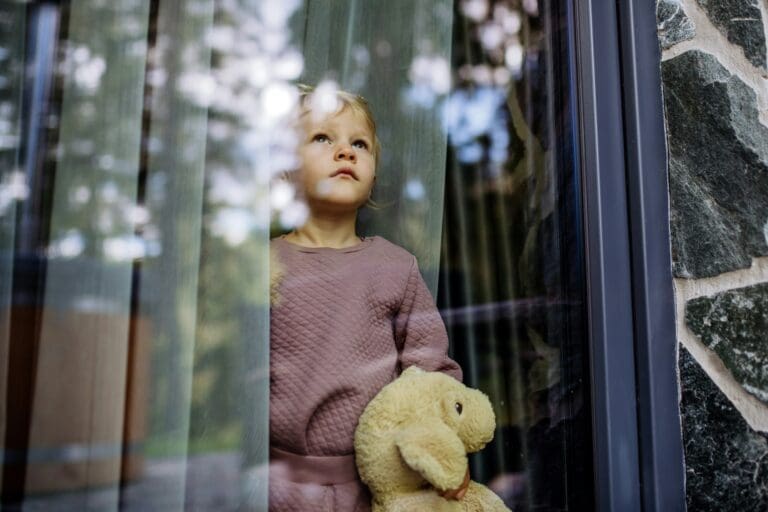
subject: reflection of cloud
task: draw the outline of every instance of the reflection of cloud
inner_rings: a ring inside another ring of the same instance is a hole
[[[298,92],[295,87],[287,83],[275,82],[264,88],[261,99],[262,101],[262,111],[269,121],[277,121],[287,117],[293,112],[297,104],[298,98]]]
[[[232,27],[220,25],[214,25],[208,29],[205,37],[208,44],[210,44],[212,48],[226,53],[232,50],[235,44],[235,31]]]
[[[141,226],[146,224],[150,221],[151,217],[149,210],[146,207],[138,205],[132,205],[125,209],[125,218],[131,226]]]
[[[490,87],[476,87],[471,90],[457,90],[448,98],[443,113],[444,125],[449,134],[451,144],[456,148],[459,161],[466,164],[475,164],[487,159],[491,165],[491,172],[496,174],[506,160],[509,142],[509,134],[505,116],[506,94],[502,88]]]
[[[503,43],[505,35],[504,31],[500,25],[496,23],[490,22],[482,25],[480,28],[480,40],[484,47],[489,50],[496,48]]]
[[[525,11],[531,15],[536,16],[538,15],[538,0],[523,0],[523,7]]]
[[[210,226],[213,234],[222,238],[231,246],[236,246],[242,244],[247,238],[252,229],[255,227],[255,217],[251,212],[243,208],[225,208],[217,209]]]
[[[524,53],[522,46],[518,42],[514,42],[508,46],[505,52],[505,61],[507,66],[512,73],[516,75],[519,74],[522,68]]]
[[[270,192],[270,198],[273,209],[282,210],[288,207],[294,199],[295,195],[295,191],[294,186],[285,180],[277,180],[272,186]]]
[[[277,61],[272,63],[273,67],[272,69],[277,79],[289,81],[297,79],[302,73],[304,66],[303,58],[300,52],[294,49],[287,49],[280,57]]]
[[[69,190],[69,200],[71,204],[76,205],[82,205],[88,202],[91,196],[90,188],[84,185],[81,185]]]
[[[18,200],[25,200],[29,194],[29,189],[24,174],[19,171],[14,171],[6,175],[0,183],[0,216],[3,216],[8,209]]]
[[[314,118],[321,118],[329,114],[338,111],[340,104],[337,94],[339,89],[338,84],[330,80],[325,80],[318,84],[308,100],[311,113]]]
[[[106,203],[114,203],[119,199],[120,193],[119,189],[117,185],[114,181],[109,181],[104,183],[99,191],[101,199]]]
[[[16,148],[18,145],[19,137],[17,132],[18,130],[16,120],[16,109],[14,104],[9,101],[0,102],[0,150]],[[0,88],[2,88],[2,84],[0,84]]]
[[[113,155],[109,154],[104,154],[99,156],[97,160],[99,167],[105,170],[109,170],[113,168],[115,163],[115,159]]]
[[[252,193],[246,185],[232,174],[224,170],[219,169],[211,174],[210,181],[209,196],[209,200],[214,203],[221,203],[234,206],[239,206],[246,207],[250,202],[252,197]]]
[[[494,7],[493,19],[501,25],[506,33],[510,35],[513,35],[518,33],[522,27],[522,19],[519,13],[510,9],[509,7],[503,4],[499,4]]]
[[[285,207],[280,213],[279,220],[282,226],[286,228],[293,228],[298,227],[304,224],[308,218],[309,212],[307,205],[303,202],[297,201],[293,201]]]
[[[103,245],[103,251],[105,256],[109,259],[115,261],[130,261],[142,258],[147,255],[147,249],[145,241],[137,235],[125,235],[117,237],[110,237],[104,240]]]
[[[405,188],[405,196],[409,199],[416,201],[422,200],[426,195],[426,190],[423,183],[418,179],[411,179],[406,182]]]
[[[62,71],[66,76],[71,76],[77,86],[86,91],[91,93],[96,91],[100,85],[102,76],[106,70],[106,60],[101,56],[96,54],[92,54],[90,48],[81,45],[70,48],[62,64]]]
[[[292,15],[302,4],[302,0],[263,0],[258,3],[259,8],[260,21],[270,28],[277,29],[282,31],[287,27],[289,20]]]
[[[216,84],[213,78],[209,74],[200,72],[186,72],[180,76],[177,87],[180,92],[194,103],[201,107],[208,107],[216,89]]]
[[[470,70],[461,71],[462,78],[484,85],[489,85],[494,83],[498,85],[507,85],[511,74],[517,76],[521,71],[524,58],[524,51],[519,38],[519,33],[522,27],[522,16],[520,12],[502,3],[495,4],[491,13],[485,0],[468,0],[463,3],[462,7],[465,15],[476,23],[477,38],[485,50],[489,60],[489,64],[484,64],[469,66]],[[526,10],[530,14],[538,8],[535,0],[528,3]]]
[[[69,230],[60,237],[50,243],[48,249],[48,258],[62,258],[67,259],[79,256],[83,251],[85,247],[85,240],[81,233],[77,230]]]
[[[413,61],[409,70],[409,78],[412,84],[405,91],[405,100],[410,105],[428,109],[433,108],[440,98],[451,90],[451,65],[445,58],[438,56],[418,55]]]
[[[146,82],[153,87],[159,88],[166,84],[167,78],[167,71],[163,68],[155,68],[149,70],[146,75]]]
[[[417,85],[427,85],[434,93],[439,95],[447,93],[450,89],[451,83],[451,69],[450,64],[445,58],[437,56],[432,57],[420,55],[414,58],[409,71],[409,77],[412,82]]]
[[[461,7],[463,14],[472,20],[479,21],[483,20],[487,16],[489,9],[488,0],[464,0],[461,5]]]

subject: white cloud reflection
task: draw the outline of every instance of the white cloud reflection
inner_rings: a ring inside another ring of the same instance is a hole
[[[125,236],[112,237],[106,238],[103,242],[103,254],[110,260],[124,262],[144,258],[147,254],[147,249],[146,242],[140,237],[136,235],[123,235]]]
[[[206,73],[195,71],[191,71],[183,74],[180,78],[177,86],[180,93],[188,98],[200,107],[208,107],[216,90],[216,84],[212,76]]]
[[[411,200],[415,201],[419,201],[423,200],[426,196],[426,189],[422,181],[414,178],[407,181],[404,189],[406,197]]]
[[[102,77],[106,69],[106,61],[102,56],[92,53],[89,47],[82,45],[69,47],[65,57],[62,62],[61,67],[61,72],[66,76],[72,77],[74,84],[86,92],[92,93],[96,91],[100,85]]]
[[[270,197],[272,207],[277,210],[283,210],[291,204],[295,197],[295,191],[294,186],[285,180],[278,180],[271,186]]]
[[[85,239],[79,230],[69,230],[61,236],[50,243],[48,249],[48,257],[53,259],[57,258],[70,259],[79,256],[85,250]]]
[[[23,173],[19,171],[14,171],[7,174],[0,183],[0,218],[14,205],[16,201],[25,200],[29,194],[29,188],[27,184],[26,179]]]
[[[459,161],[466,164],[477,164],[487,158],[490,173],[495,176],[501,171],[501,167],[507,158],[510,137],[504,114],[505,110],[506,92],[504,88],[496,87],[477,87],[471,90],[461,89],[451,94],[443,111],[443,120],[450,137],[451,144],[455,147]],[[489,141],[481,144],[481,140]]]
[[[219,208],[214,215],[210,227],[213,234],[222,238],[231,246],[236,246],[242,244],[248,237],[256,225],[255,218],[251,211],[245,208],[226,208]]]
[[[505,55],[505,63],[512,74],[517,75],[521,72],[523,62],[524,54],[522,46],[518,42],[514,42],[506,48]]]
[[[450,64],[445,58],[438,56],[431,57],[422,55],[414,58],[409,71],[409,78],[415,84],[420,84],[427,85],[434,93],[439,95],[447,93],[450,89],[451,85],[451,69]]]
[[[279,221],[285,228],[294,228],[303,225],[307,218],[308,218],[309,212],[307,205],[303,202],[299,201],[293,201],[284,209],[280,213]]]
[[[314,118],[321,118],[328,114],[335,112],[341,107],[337,95],[339,88],[338,84],[330,80],[325,80],[318,84],[309,100],[309,107]]]
[[[489,5],[488,0],[464,0],[461,5],[462,13],[467,17],[475,21],[481,21],[487,16],[489,9]]]
[[[408,104],[423,108],[433,108],[443,95],[449,93],[451,86],[451,67],[449,61],[439,56],[419,55],[414,58],[409,69],[409,79],[411,84],[405,92],[405,97]]]
[[[297,105],[298,99],[298,92],[296,88],[288,83],[280,82],[273,82],[263,89],[261,96],[262,111],[269,121],[276,123],[281,121],[292,114]]]
[[[525,11],[529,14],[533,16],[538,16],[538,0],[523,0],[523,7]]]

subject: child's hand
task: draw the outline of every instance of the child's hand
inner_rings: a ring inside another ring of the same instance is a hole
[[[463,481],[460,487],[456,489],[452,490],[447,490],[439,494],[446,499],[459,500],[463,498],[467,491],[470,480],[469,468],[468,467]]]

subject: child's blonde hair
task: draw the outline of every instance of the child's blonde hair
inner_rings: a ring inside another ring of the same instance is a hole
[[[375,160],[376,167],[378,167],[381,150],[381,145],[376,130],[376,124],[371,110],[367,102],[362,96],[342,90],[336,90],[334,92],[339,105],[335,112],[328,112],[328,114],[337,114],[349,107],[353,112],[362,116],[366,123],[370,131],[373,138],[373,146],[371,150]],[[299,99],[300,115],[304,115],[312,110],[311,102],[312,96],[316,90],[315,87],[303,84],[299,84],[300,99]]]

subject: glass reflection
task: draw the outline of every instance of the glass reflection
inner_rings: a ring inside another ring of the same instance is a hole
[[[204,0],[72,0],[68,2],[0,2],[0,397],[0,438],[3,442],[0,487],[3,506],[42,509],[266,510],[268,381],[268,239],[304,222],[308,210],[284,175],[296,167],[296,82],[317,84],[320,102],[338,88],[362,93],[374,107],[384,148],[375,198],[380,207],[363,212],[360,231],[389,238],[415,253],[448,328],[454,356],[464,368],[466,382],[490,394],[499,420],[495,442],[472,460],[472,478],[490,485],[515,510],[591,509],[589,406],[585,389],[582,268],[567,5],[535,0],[392,1]]]

